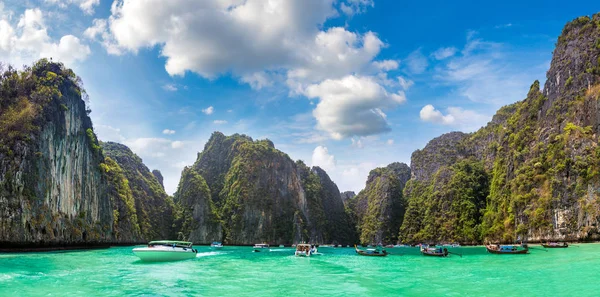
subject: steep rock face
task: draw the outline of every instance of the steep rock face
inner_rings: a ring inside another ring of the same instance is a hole
[[[99,166],[103,159],[82,98],[78,80],[71,70],[65,68],[60,64],[41,60],[32,67],[20,72],[10,69],[4,69],[0,82],[2,86],[0,97],[0,244],[6,246],[25,245],[29,246],[93,244],[112,241],[112,206],[106,192],[107,184]]]
[[[218,210],[211,198],[210,190],[206,182],[203,177],[190,167],[186,167],[183,171],[180,183],[177,191],[175,195],[175,204],[180,205],[181,213],[180,234],[179,239],[184,240],[188,240],[197,243],[209,243],[215,241],[221,241],[223,236],[221,222],[219,217]]]
[[[200,175],[204,177],[208,186],[211,191],[211,195],[218,206],[222,206],[220,199],[220,193],[223,188],[225,180],[225,176],[232,165],[233,159],[237,152],[237,148],[239,143],[252,140],[249,136],[236,134],[228,137],[219,132],[214,132],[205,146],[203,151],[198,154],[198,158],[193,167]]]
[[[160,185],[163,189],[164,191],[164,185],[163,181],[164,179],[162,173],[158,170],[154,169],[156,170],[152,170],[152,173],[158,181]]]
[[[113,241],[120,243],[141,243],[145,240],[140,230],[140,225],[137,216],[137,211],[135,205],[135,200],[128,181],[123,170],[118,163],[109,157],[105,157],[104,163],[100,165],[108,182],[107,193],[110,198],[113,209]]]
[[[309,242],[330,243],[351,243],[356,242],[357,236],[349,217],[345,210],[338,187],[330,178],[326,172],[319,167],[315,166],[309,169],[302,161],[297,161],[296,163],[302,182],[302,187],[305,193],[309,211],[309,220],[306,225],[311,231],[307,235]]]
[[[347,201],[352,198],[356,196],[356,193],[353,191],[346,191],[341,193],[341,198],[343,203],[346,204]]]
[[[482,162],[471,159],[462,159],[453,164],[440,167],[430,179],[426,180],[411,179],[407,184],[404,190],[404,194],[407,199],[408,204],[402,225],[400,229],[399,241],[413,244],[423,242],[435,243],[440,242],[457,242],[473,244],[477,243],[480,237],[479,228],[482,218],[481,210],[485,207],[485,201],[489,191],[489,178],[483,167]]]
[[[404,186],[411,177],[411,170],[405,163],[393,163],[383,168],[377,168],[371,171],[367,180],[366,187],[355,197],[347,201],[347,205],[356,224],[360,237],[361,243],[377,244],[382,243],[393,243],[397,242],[399,229],[404,217],[406,203],[402,193]]]
[[[145,241],[174,238],[176,232],[172,227],[175,213],[173,199],[167,195],[156,177],[143,163],[141,159],[130,150],[127,146],[112,142],[103,142],[101,145],[105,155],[116,162],[122,170],[124,176],[127,180],[134,201],[138,227],[142,237]],[[120,232],[128,231],[130,230],[116,230]]]
[[[243,135],[226,136],[216,131],[206,144],[203,152],[198,155],[198,159],[192,167],[185,169],[175,200],[186,211],[197,214],[184,216],[190,222],[181,224],[193,227],[183,230],[183,237],[206,242],[220,238],[228,244],[252,244],[258,242],[266,242],[279,244],[306,241],[317,243],[340,241],[349,236],[347,228],[337,233],[327,228],[329,223],[339,226],[345,214],[339,191],[323,170],[315,168],[310,169],[301,162],[295,162],[285,154],[277,150],[269,140],[253,141],[250,137]],[[185,194],[186,189],[198,189],[193,191],[188,191],[190,195]]]
[[[476,210],[466,219],[473,224],[463,226],[464,233],[459,234],[432,221],[414,220],[403,225],[402,240],[419,239],[471,241],[555,240],[592,239],[600,238],[599,160],[598,135],[600,124],[598,99],[600,95],[600,13],[591,17],[581,17],[567,24],[558,40],[544,88],[541,92],[539,82],[534,82],[525,100],[501,108],[488,125],[475,133],[464,135],[452,145],[440,148],[428,145],[427,150],[414,152],[411,165],[416,173],[405,191],[409,201],[409,214],[413,209],[417,215],[420,208],[411,209],[410,204],[446,205],[451,208],[428,210],[438,217],[451,222],[455,212],[451,207],[458,196],[466,204],[469,210],[473,207],[484,214],[479,219]],[[489,180],[488,190],[469,182],[480,178],[483,185]],[[484,206],[477,201],[489,191]],[[437,162],[441,154],[451,162]]]

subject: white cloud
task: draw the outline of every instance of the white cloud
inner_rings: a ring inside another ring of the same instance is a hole
[[[321,129],[326,129],[336,138],[380,132],[389,130],[383,110],[392,106],[386,103],[405,97],[401,92],[394,94],[395,90],[388,91],[381,86],[397,89],[400,85],[386,78],[386,71],[398,69],[398,62],[393,60],[374,61],[386,44],[373,32],[357,33],[349,31],[342,27],[332,27],[325,30],[321,29],[328,19],[339,16],[336,0],[290,0],[286,1],[240,0],[207,0],[201,1],[171,0],[166,4],[161,0],[129,0],[114,2],[110,16],[103,20],[98,19],[85,33],[87,37],[100,41],[110,54],[120,54],[158,46],[162,55],[166,58],[165,69],[171,75],[183,75],[187,72],[194,72],[207,79],[213,79],[221,75],[231,75],[255,89],[285,85],[291,95],[305,95],[310,93],[322,99],[314,113]],[[327,105],[325,90],[315,90],[320,86],[325,87],[336,81],[344,81],[348,76],[382,78],[376,84],[377,100],[371,98],[363,102],[379,101],[364,108],[358,102],[352,110],[361,122],[352,128],[346,123],[335,122],[339,119],[347,121],[349,117],[328,120],[321,116],[326,114],[323,105]],[[341,10],[354,14],[364,12],[366,8],[374,5],[373,0],[347,0],[341,3]],[[415,53],[409,67],[416,69],[426,67]],[[338,127],[346,126],[340,133]]]
[[[500,29],[512,27],[513,25],[512,23],[508,23],[506,24],[498,25],[494,27],[496,29]]]
[[[95,6],[99,5],[100,1],[101,0],[45,0],[46,3],[49,3],[57,5],[62,8],[64,8],[68,5],[70,4],[74,4],[78,6],[84,13],[90,15],[94,13],[94,10]]]
[[[352,138],[351,141],[352,142],[351,145],[353,147],[361,149],[364,148],[364,143],[363,145],[362,139],[358,138]]]
[[[173,92],[178,90],[177,86],[173,84],[166,84],[162,86],[163,89],[167,91],[171,91]]]
[[[104,19],[95,19],[92,26],[88,28],[84,31],[84,36],[92,40],[98,40],[103,46],[109,54],[118,55],[122,54],[124,51],[119,46],[110,33],[108,27],[108,21]]]
[[[455,55],[458,50],[454,47],[447,47],[445,48],[441,48],[436,51],[432,54],[434,58],[438,60],[442,60],[452,56]]]
[[[261,88],[272,86],[273,84],[268,74],[264,72],[255,72],[253,73],[241,76],[241,81],[246,83],[250,85],[253,89],[258,90],[263,89]]]
[[[416,74],[420,74],[424,72],[427,68],[429,64],[429,63],[426,57],[421,53],[421,49],[417,49],[410,54],[409,55],[405,60],[407,66],[409,71],[412,73]]]
[[[376,68],[381,70],[384,71],[394,70],[398,68],[399,64],[397,61],[393,60],[385,60],[381,61],[377,61],[373,62],[373,64]]]
[[[64,63],[68,66],[72,66],[75,62],[85,60],[91,52],[88,46],[81,43],[79,39],[72,35],[66,35],[61,37],[58,42],[54,42],[49,36],[42,11],[37,9],[28,9],[21,15],[15,29],[6,17],[0,16],[0,60],[17,65],[29,64],[40,58],[47,57]],[[9,16],[13,12],[8,12]]]
[[[407,90],[414,85],[414,82],[412,80],[408,80],[401,76],[398,76],[397,78],[398,82],[403,90]]]
[[[319,84],[315,84],[308,87],[305,93],[307,97],[320,99],[313,114],[317,121],[317,129],[328,132],[332,138],[337,139],[353,136],[366,136],[385,132],[390,130],[384,110],[392,108],[402,103],[406,100],[403,92],[389,93],[371,77],[348,76],[338,80],[327,80]]]
[[[175,134],[176,132],[175,130],[165,129],[161,132],[164,134],[169,135]]]
[[[356,14],[360,14],[366,12],[367,8],[370,7],[374,7],[374,1],[372,0],[347,0],[343,2],[342,2],[340,6],[341,11],[345,14],[351,17],[352,16]]]
[[[182,141],[174,141],[171,143],[171,147],[175,149],[182,148],[184,144]]]
[[[334,0],[271,1],[251,0],[244,1],[234,0],[206,0],[202,1],[172,0],[165,4],[164,0],[131,0],[114,2],[106,29],[109,34],[109,38],[123,50],[135,52],[142,48],[161,45],[161,53],[167,60],[165,67],[170,75],[182,75],[187,71],[195,72],[206,78],[212,78],[224,73],[231,72],[239,76],[282,66],[294,61],[297,57],[297,47],[313,36],[318,27],[336,13],[333,6]]]
[[[208,108],[202,109],[202,112],[207,115],[209,115],[213,114],[214,110],[213,106],[209,106]]]
[[[229,123],[225,120],[214,120],[213,123],[219,125],[224,124],[226,124]]]
[[[447,115],[444,115],[432,105],[429,104],[423,107],[420,112],[420,117],[423,121],[458,127],[467,132],[475,131],[484,125],[490,118],[490,116],[483,115],[471,110],[465,110],[459,107],[447,107]]]
[[[359,191],[365,187],[367,177],[370,171],[376,167],[376,164],[371,162],[362,162],[358,164],[349,165],[345,166],[339,178],[336,178],[337,184],[340,190],[341,191],[353,190],[357,195]]]
[[[314,150],[312,156],[312,166],[318,166],[328,172],[332,172],[335,171],[336,165],[335,157],[329,154],[327,147],[317,146]]]
[[[389,145],[393,145],[394,144],[394,140],[392,139],[388,139],[386,143]]]
[[[305,45],[301,45],[302,50],[298,53],[303,55],[303,62],[292,68],[287,72],[287,79],[286,83],[293,93],[302,93],[308,84],[320,82],[326,79],[339,79],[353,73],[361,73],[366,75],[370,75],[375,71],[382,71],[382,68],[389,68],[395,66],[394,61],[390,60],[371,63],[385,45],[373,32],[368,32],[363,35],[356,34],[339,27],[335,27],[318,33],[314,39]]]
[[[455,119],[452,115],[445,115],[445,116],[439,111],[434,108],[434,106],[429,104],[423,107],[420,112],[420,116],[421,120],[428,122],[438,123],[440,124],[449,125],[454,123]]]
[[[97,124],[95,125],[94,126],[94,131],[97,135],[98,139],[101,141],[109,141],[121,143],[125,142],[125,138],[122,134],[121,136],[121,131],[119,128],[115,128],[107,125],[103,125]]]
[[[434,78],[456,88],[459,94],[474,102],[485,103],[494,105],[493,109],[522,99],[527,94],[530,84],[545,71],[537,65],[532,65],[526,60],[519,60],[523,53],[513,52],[507,54],[505,48],[502,44],[470,38],[467,42],[459,55],[447,59],[436,67]]]

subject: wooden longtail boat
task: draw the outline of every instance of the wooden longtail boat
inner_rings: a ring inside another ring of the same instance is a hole
[[[383,257],[388,255],[387,251],[386,251],[383,249],[380,250],[376,249],[372,249],[362,250],[358,249],[356,245],[355,244],[355,249],[357,254],[359,255],[366,256],[370,256]]]
[[[425,247],[421,246],[420,249],[421,253],[425,256],[445,257],[447,257],[449,253],[448,252],[447,248],[427,247]]]
[[[520,250],[518,245],[498,245],[500,244],[494,245],[489,244],[485,246],[487,247],[486,248],[489,253],[496,254],[527,254],[529,253],[529,249],[527,245],[522,245],[520,246],[524,248]]]
[[[569,246],[568,243],[564,242],[563,243],[553,242],[547,242],[546,244],[542,244],[542,246],[545,248],[567,248]]]

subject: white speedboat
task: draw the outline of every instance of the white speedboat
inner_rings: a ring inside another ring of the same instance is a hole
[[[310,244],[298,244],[296,248],[295,254],[296,256],[300,256],[309,257],[317,253],[317,250],[316,246],[312,246],[312,248]]]
[[[151,262],[172,261],[191,259],[195,258],[198,250],[192,249],[192,242],[174,241],[150,241],[147,247],[135,248],[133,249],[133,253],[143,261]]]
[[[253,247],[253,252],[260,252],[266,249],[269,249],[269,245],[265,243],[260,243],[262,244],[255,244]]]
[[[215,242],[217,241],[213,242],[211,245],[211,248],[216,249],[222,249],[223,247],[222,243],[220,242]]]

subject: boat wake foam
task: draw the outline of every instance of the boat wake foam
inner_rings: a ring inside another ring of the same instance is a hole
[[[212,251],[214,252],[209,252],[197,253],[196,257],[203,257],[214,256],[224,254],[226,254],[226,252],[216,251]]]

